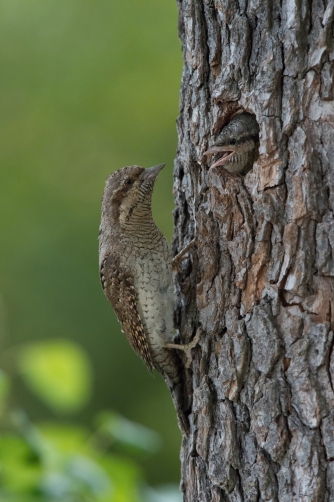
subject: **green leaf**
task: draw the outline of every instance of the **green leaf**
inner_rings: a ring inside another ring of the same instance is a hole
[[[11,434],[1,435],[0,448],[1,485],[7,491],[12,494],[25,492],[29,493],[34,490],[41,476],[42,468],[38,458],[27,442],[23,439]]]
[[[80,451],[85,453],[90,452],[86,446],[91,432],[80,425],[68,424],[56,422],[45,422],[37,424],[41,433],[51,446],[62,454],[71,454]]]
[[[115,412],[108,411],[100,414],[98,418],[99,431],[109,436],[113,441],[117,441],[121,443],[150,453],[158,451],[161,445],[161,440],[158,433],[140,424],[129,420]]]
[[[64,458],[63,464],[56,470],[51,470],[46,472],[41,484],[42,491],[49,497],[53,497],[57,499],[63,500],[63,497],[73,494],[79,495],[84,494],[89,494],[97,496],[109,496],[112,492],[112,483],[104,469],[97,462],[92,459],[82,455],[74,455]]]
[[[66,413],[71,413],[77,411],[83,407],[89,398],[92,384],[92,376],[91,367],[85,352],[77,345],[72,342],[60,340],[45,341],[37,342],[24,346],[20,351],[18,362],[19,370],[27,386],[55,412]]]
[[[123,459],[117,456],[111,455],[106,455],[100,459],[100,464],[104,470],[109,475],[113,485],[113,494],[111,498],[100,497],[97,502],[144,502],[140,495],[139,487],[142,482],[142,480],[139,469],[134,463],[127,459]]]

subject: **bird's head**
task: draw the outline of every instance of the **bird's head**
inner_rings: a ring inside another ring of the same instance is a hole
[[[259,140],[259,127],[254,115],[246,112],[243,112],[234,116],[230,122],[223,128],[216,141],[203,155],[214,155],[213,162],[210,167],[222,166],[229,171],[229,164],[236,163],[244,164],[246,168],[250,169],[254,161],[258,152]]]
[[[159,165],[146,169],[137,165],[124,167],[111,174],[107,179],[102,201],[102,215],[112,219],[115,223],[119,222],[121,226],[125,225],[130,222],[131,218],[139,214],[143,214],[148,211],[151,213],[151,203],[154,184],[159,172],[160,172],[166,164],[159,164]]]

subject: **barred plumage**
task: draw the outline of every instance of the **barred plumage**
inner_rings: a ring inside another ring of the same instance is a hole
[[[254,115],[246,112],[242,112],[234,116],[230,122],[223,128],[214,145],[207,150],[203,155],[214,155],[214,161],[210,168],[221,166],[225,168],[228,172],[243,175],[247,174],[258,157],[259,137],[259,127]]]
[[[123,331],[132,347],[151,371],[155,368],[162,374],[172,394],[182,430],[187,433],[188,423],[183,407],[183,398],[181,362],[175,350],[168,346],[173,343],[174,333],[173,319],[174,305],[174,293],[172,279],[172,261],[171,254],[167,241],[153,220],[151,208],[151,201],[154,182],[164,164],[146,170],[138,166],[129,166],[118,170],[107,179],[102,201],[102,214],[99,238],[100,248],[100,273],[103,290],[114,309]]]

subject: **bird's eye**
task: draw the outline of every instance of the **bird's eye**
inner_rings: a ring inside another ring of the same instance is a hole
[[[236,143],[236,139],[232,138],[230,141],[230,145],[235,145]]]
[[[125,182],[125,183],[129,185],[132,184],[132,179],[131,178],[127,178]]]

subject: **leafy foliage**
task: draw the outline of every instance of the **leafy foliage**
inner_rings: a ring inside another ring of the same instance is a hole
[[[30,388],[40,397],[54,410],[60,412],[71,412],[80,409],[87,401],[90,395],[91,389],[91,368],[88,360],[83,350],[77,345],[66,340],[50,340],[37,342],[23,347],[20,352],[19,363],[19,369]]]
[[[138,463],[143,456],[156,452],[162,443],[158,434],[111,411],[101,412],[96,419],[96,426],[93,431],[81,426],[59,422],[41,423],[37,425],[30,422],[25,412],[10,406],[9,379],[2,371],[0,377],[0,403],[2,414],[3,431],[0,438],[0,500],[6,502],[162,502],[179,501],[179,494],[174,488],[152,489],[147,486]],[[51,340],[46,342],[33,343],[17,348],[18,370],[31,391],[57,412],[70,413],[84,405],[91,388],[91,369],[86,354],[78,345],[62,340]]]

